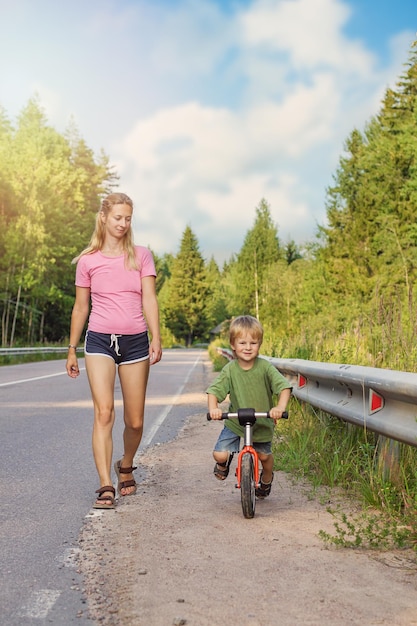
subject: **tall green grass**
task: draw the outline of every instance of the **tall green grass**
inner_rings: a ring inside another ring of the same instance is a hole
[[[336,535],[332,537],[323,535],[324,539],[340,545],[361,545],[369,547],[409,546],[417,549],[417,449],[398,443],[398,456],[387,473],[386,463],[381,460],[382,449],[377,435],[364,429],[347,424],[338,419],[292,399],[289,408],[290,420],[279,423],[273,445],[275,468],[290,473],[297,478],[309,481],[313,489],[336,490],[346,496],[361,509],[356,517],[349,517],[345,511],[331,511],[336,519],[335,525]]]

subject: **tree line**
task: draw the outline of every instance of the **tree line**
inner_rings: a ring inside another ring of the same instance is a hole
[[[239,249],[220,268],[214,259],[203,259],[191,225],[185,228],[176,254],[154,255],[158,271],[157,284],[165,346],[201,343],[222,332],[222,324],[237,314],[247,313],[259,317],[265,328],[264,352],[270,355],[356,363],[405,369],[414,368],[416,337],[415,283],[417,270],[417,42],[412,43],[404,71],[394,88],[387,89],[378,113],[368,121],[363,130],[353,129],[347,139],[334,178],[326,193],[327,221],[301,249],[292,241],[282,242],[267,199],[262,197],[254,210],[254,221]],[[118,177],[106,154],[94,155],[73,126],[62,136],[50,127],[35,98],[28,103],[13,128],[4,111],[0,111],[0,286],[2,313],[2,346],[66,341],[74,291],[74,268],[68,262],[88,241],[101,196],[117,187]]]
[[[31,99],[18,117],[16,128],[11,124],[4,110],[0,108],[0,258],[1,334],[2,346],[60,341],[68,334],[68,322],[74,295],[74,278],[70,263],[78,251],[88,242],[100,196],[109,191],[117,184],[117,175],[104,152],[96,157],[72,124],[63,137],[48,124],[45,115],[36,99]]]

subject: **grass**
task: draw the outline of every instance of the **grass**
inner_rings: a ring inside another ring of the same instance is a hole
[[[23,355],[0,355],[0,366],[11,365],[15,365],[25,363],[40,362],[44,361],[57,360],[66,360],[67,356],[67,352],[57,352],[55,353],[52,352],[48,353],[35,353]]]
[[[288,472],[300,479],[308,479],[313,489],[326,488],[343,494],[362,510],[359,514],[348,515],[345,511],[328,509],[335,519],[335,534],[331,536],[323,531],[319,534],[326,542],[349,547],[385,548],[390,547],[409,547],[417,551],[417,449],[399,443],[398,462],[393,465],[391,472],[382,471],[377,436],[361,428],[345,424],[340,420],[306,405],[301,405],[293,398],[289,409],[291,419],[286,423],[279,424],[273,446],[276,469]]]
[[[343,547],[352,547],[357,548],[362,547],[370,549],[379,549],[405,548],[415,546],[410,536],[410,529],[407,525],[403,525],[399,519],[382,515],[378,513],[363,512],[355,516],[349,516],[344,512],[338,512],[330,508],[326,509],[335,517],[334,528],[335,526],[335,535],[331,535],[323,530],[319,531],[319,536],[327,543]]]
[[[224,366],[229,360],[217,352],[217,348],[224,347],[224,343],[221,339],[217,339],[209,344],[208,348],[209,356],[213,364],[213,370],[218,373]]]

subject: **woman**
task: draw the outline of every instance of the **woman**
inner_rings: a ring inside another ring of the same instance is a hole
[[[115,509],[115,492],[111,478],[111,468],[113,449],[112,431],[115,418],[114,401],[114,385],[117,365],[122,392],[124,412],[124,455],[114,466],[118,480],[118,493],[122,496],[134,495],[137,488],[132,474],[134,458],[142,438],[145,398],[150,364],[160,361],[162,354],[159,323],[159,312],[155,284],[156,271],[152,255],[148,248],[134,245],[131,225],[133,206],[131,199],[123,193],[112,193],[105,198],[97,215],[95,228],[89,245],[76,259],[76,296],[71,318],[70,340],[66,368],[68,375],[75,379],[79,374],[76,349],[88,317],[88,327],[85,340],[85,364],[94,406],[94,420],[92,442],[94,459],[101,484],[93,508]],[[149,344],[148,329],[151,337]]]

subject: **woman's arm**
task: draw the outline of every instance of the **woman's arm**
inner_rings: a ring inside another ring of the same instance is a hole
[[[149,353],[150,357],[150,363],[153,364],[157,363],[162,358],[162,351],[160,333],[159,308],[156,293],[156,281],[154,276],[146,276],[142,278],[142,302],[143,310],[147,323],[151,337]]]
[[[89,313],[90,305],[90,288],[76,287],[76,295],[71,317],[70,335],[67,361],[66,364],[66,369],[69,376],[73,378],[77,377],[79,374],[78,362],[76,354],[76,348],[79,342]]]

